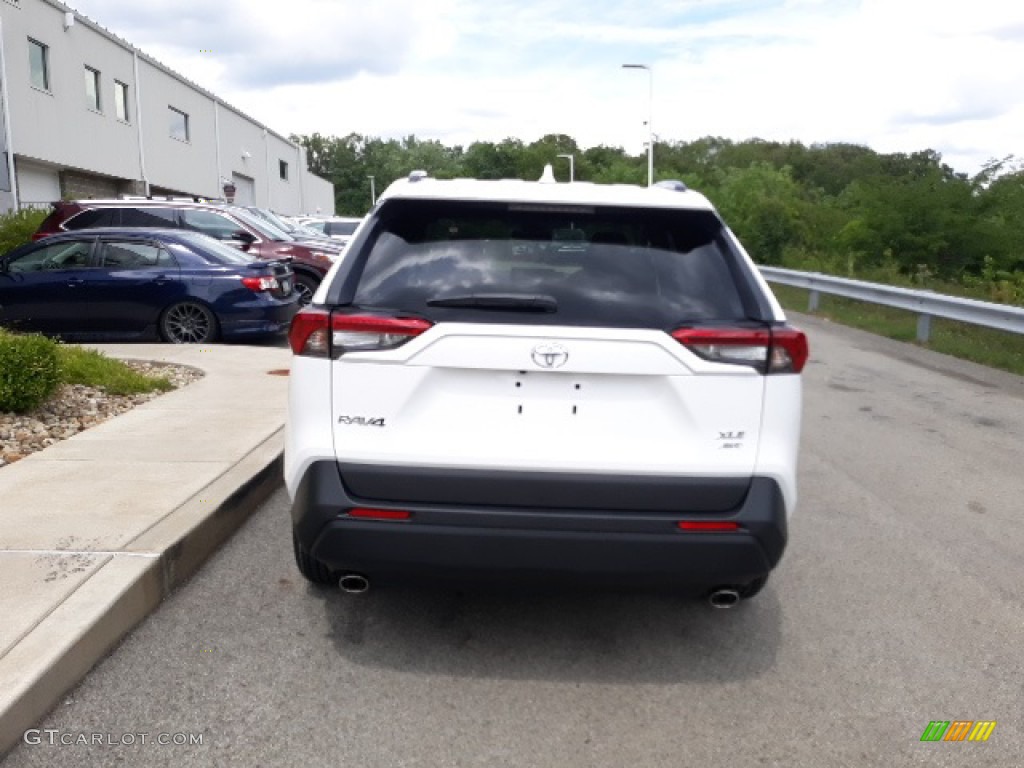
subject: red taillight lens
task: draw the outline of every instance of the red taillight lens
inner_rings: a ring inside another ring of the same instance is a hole
[[[767,373],[800,373],[808,357],[808,347],[805,335],[796,329],[784,327],[769,329],[684,328],[675,330],[670,335],[700,357],[715,362],[732,364],[749,365]]]
[[[241,279],[243,285],[255,292],[271,291],[279,289],[279,284],[275,276],[262,276],[260,277],[245,277]]]
[[[37,241],[43,239],[53,233],[45,232],[36,232],[31,235],[31,241]]]
[[[432,322],[418,318],[397,318],[384,316],[331,314],[328,310],[306,307],[294,316],[289,333],[289,343],[295,355],[326,357],[332,353],[339,355],[347,351],[367,351],[393,349],[431,328]]]
[[[397,510],[390,510],[367,508],[353,508],[348,511],[348,516],[356,518],[365,519],[388,520],[407,520],[411,518],[411,513],[407,511]]]
[[[295,314],[291,322],[288,337],[290,347],[295,355],[318,357],[325,357],[329,356],[330,340],[329,328],[330,324],[330,315],[328,311],[307,306]]]
[[[740,530],[739,524],[735,522],[723,521],[680,521],[677,525],[679,529],[689,532],[735,532]]]
[[[809,355],[809,346],[805,334],[797,329],[785,327],[772,330],[772,356],[770,361],[769,372],[789,372],[800,373],[805,365]]]

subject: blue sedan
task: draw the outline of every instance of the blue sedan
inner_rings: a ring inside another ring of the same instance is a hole
[[[15,249],[0,259],[0,325],[14,331],[37,332],[69,339],[97,340],[158,338],[171,343],[198,343],[272,335],[286,331],[300,304],[291,268],[286,262],[260,260],[199,233],[176,230],[111,228],[83,230],[55,235]]]

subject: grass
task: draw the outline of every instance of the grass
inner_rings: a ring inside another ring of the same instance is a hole
[[[939,352],[1024,376],[1024,336],[933,317],[931,323],[931,337],[929,343],[920,345]],[[811,314],[890,338],[916,344],[917,314],[884,306],[828,295],[821,293],[818,311]],[[776,284],[771,284],[772,289],[781,304],[787,309],[798,312],[807,313],[809,291],[804,289]]]
[[[105,356],[98,351],[60,344],[58,348],[61,381],[65,384],[77,384],[100,388],[113,395],[126,395],[158,391],[168,391],[174,388],[170,381],[161,377],[149,377],[136,372],[122,362]]]

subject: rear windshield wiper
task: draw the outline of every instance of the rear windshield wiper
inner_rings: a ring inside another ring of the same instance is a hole
[[[451,296],[428,300],[426,306],[435,307],[468,308],[475,309],[547,313],[557,312],[558,307],[556,299],[548,295],[526,294],[479,293]]]

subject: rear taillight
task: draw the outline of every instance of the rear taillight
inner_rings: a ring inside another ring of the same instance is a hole
[[[259,277],[245,277],[241,279],[243,285],[255,292],[271,291],[279,289],[279,284],[276,277],[268,276],[263,276]]]
[[[37,241],[43,239],[53,233],[47,232],[39,232],[37,231],[31,235],[31,241]]]
[[[725,521],[682,521],[677,523],[678,528],[687,532],[736,532],[740,530],[739,524],[735,522]]]
[[[793,328],[786,327],[772,329],[772,353],[768,372],[787,372],[800,373],[805,365],[809,355],[809,348],[805,333]]]
[[[321,357],[336,356],[349,352],[394,349],[430,328],[432,324],[426,320],[418,318],[398,318],[385,316],[332,314],[325,310],[306,307],[293,317],[289,334],[289,342],[294,354]]]
[[[319,309],[307,306],[294,315],[290,325],[288,336],[290,347],[295,355],[318,357],[327,357],[329,353],[330,333],[329,335],[330,314],[327,310]]]
[[[808,355],[806,336],[798,330],[786,327],[767,329],[684,328],[673,331],[671,335],[691,351],[709,361],[732,364],[748,365],[767,373],[799,373],[805,365]]]
[[[365,315],[349,315],[337,314],[332,317],[331,326],[332,330],[331,341],[332,347],[336,353],[341,354],[347,351],[366,351],[392,349],[401,345],[430,328],[431,322],[418,318],[399,318]]]

